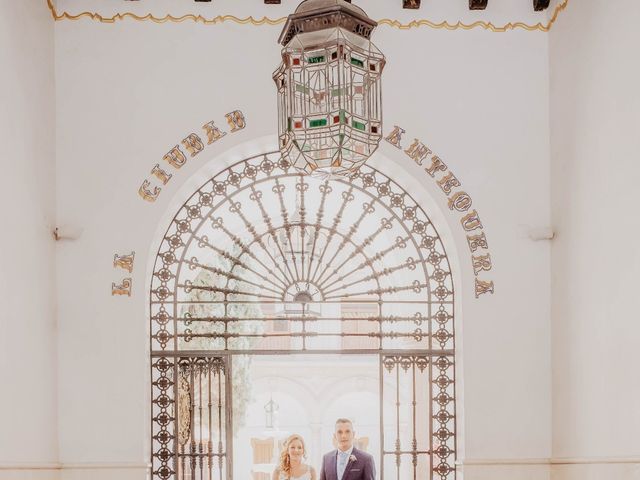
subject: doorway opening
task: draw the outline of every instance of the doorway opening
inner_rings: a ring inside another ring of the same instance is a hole
[[[377,355],[311,354],[276,355],[236,356],[233,361],[234,410],[234,478],[249,478],[253,480],[270,480],[278,462],[283,443],[289,435],[298,434],[304,437],[307,457],[305,462],[319,471],[323,454],[336,448],[331,439],[336,418],[349,418],[353,422],[356,435],[354,446],[373,455],[377,465],[380,465],[380,376],[379,359]]]
[[[193,194],[177,212],[162,241],[156,259],[150,291],[153,480],[241,480],[269,473],[283,433],[296,428],[309,436],[314,463],[329,445],[335,415],[342,405],[367,405],[352,412],[361,443],[376,458],[379,480],[414,478],[447,479],[455,478],[455,388],[454,293],[449,262],[439,234],[422,208],[395,181],[367,165],[348,178],[329,180],[300,175],[276,152],[246,159],[217,174]],[[270,383],[266,372],[285,374]],[[310,409],[312,402],[304,394],[321,403],[322,409]],[[351,379],[352,369],[370,372]],[[322,386],[320,393],[304,382]]]

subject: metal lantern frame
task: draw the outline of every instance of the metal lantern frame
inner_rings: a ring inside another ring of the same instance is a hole
[[[295,14],[290,16],[280,38],[282,45],[282,63],[273,76],[278,89],[279,105],[279,145],[282,155],[296,168],[306,174],[325,175],[348,175],[353,173],[375,152],[382,137],[382,100],[381,77],[386,61],[384,55],[370,40],[370,36],[377,23],[366,16],[364,11],[342,0],[308,0],[301,4]]]

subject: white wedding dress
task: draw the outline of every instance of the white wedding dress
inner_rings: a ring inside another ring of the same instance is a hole
[[[280,480],[311,480],[311,470],[309,469],[306,473],[301,476],[297,477],[293,477],[288,478],[285,473],[280,472]]]

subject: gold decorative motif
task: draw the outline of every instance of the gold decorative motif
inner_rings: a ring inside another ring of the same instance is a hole
[[[398,126],[394,126],[394,127],[393,131],[384,139],[389,143],[397,148],[401,149],[400,141],[403,133],[405,133],[405,130]]]
[[[131,252],[131,254],[126,255],[122,255],[114,254],[113,268],[122,268],[132,274],[135,256],[135,252]]]
[[[466,212],[470,208],[472,204],[472,200],[470,196],[466,192],[462,191],[458,191],[448,199],[448,206],[450,210],[456,209],[459,212]]]
[[[172,177],[172,174],[170,174],[162,169],[161,169],[159,164],[156,164],[150,173],[160,180],[163,184],[164,185],[166,185]]]
[[[431,165],[422,169],[433,178],[438,186],[446,196],[449,210],[466,214],[459,220],[465,233],[470,251],[474,254],[479,249],[488,250],[488,246],[482,223],[476,210],[467,213],[474,203],[471,196],[463,190],[454,191],[455,188],[463,186],[462,184],[445,163],[417,138],[408,149],[404,150],[404,154],[418,165],[422,166],[425,159],[431,155]],[[491,271],[493,267],[489,253],[484,253],[471,256],[474,274],[477,278],[480,272]],[[476,279],[475,292],[476,299],[487,293],[494,294],[494,282]],[[391,144],[399,148],[400,135],[406,131],[396,125],[390,135],[385,138]],[[449,172],[436,178],[436,172]],[[473,231],[471,235],[466,234]]]
[[[127,19],[131,19],[135,21],[151,21],[155,23],[165,23],[169,22],[178,23],[189,21],[206,25],[214,25],[228,22],[232,22],[243,25],[250,24],[254,26],[269,25],[279,25],[285,23],[287,17],[272,18],[266,17],[256,18],[252,16],[241,18],[231,15],[221,15],[211,18],[206,18],[201,15],[189,14],[178,16],[166,15],[162,17],[157,17],[151,14],[139,15],[129,12],[119,13],[112,16],[103,16],[94,12],[83,12],[74,15],[67,12],[58,13],[51,0],[47,0],[47,4],[55,21],[68,20],[77,20],[85,18],[102,23],[113,23]],[[530,31],[548,32],[556,21],[560,13],[567,8],[570,0],[563,0],[555,9],[551,19],[545,25],[541,22],[531,25],[521,22],[510,22],[501,26],[497,26],[490,22],[478,21],[468,24],[460,22],[452,23],[445,21],[438,23],[425,19],[414,20],[404,24],[398,20],[386,19],[377,20],[379,25],[384,25],[402,30],[424,27],[435,29],[457,30],[461,29],[468,30],[479,28],[492,32],[501,33],[519,29]]]
[[[473,210],[472,212],[465,216],[461,219],[461,223],[465,231],[469,232],[478,229],[482,229],[483,226],[479,218],[476,210]]]
[[[450,195],[453,188],[461,186],[461,184],[457,178],[456,178],[452,172],[450,172],[445,176],[444,176],[439,180],[437,182],[438,185],[446,195]]]
[[[131,296],[132,280],[131,278],[124,278],[120,284],[112,283],[112,296],[118,295],[123,296],[125,295],[129,297]]]
[[[189,153],[191,157],[195,157],[198,154],[204,149],[204,145],[201,140],[199,136],[194,133],[192,133],[182,140],[181,144],[182,143]]]
[[[494,294],[494,281],[483,281],[476,278],[475,281],[475,297],[478,298],[482,295],[487,293]]]
[[[244,129],[246,125],[246,121],[243,113],[239,109],[234,111],[226,114],[225,116],[229,125],[231,129],[231,133],[234,133],[239,130]]]
[[[144,180],[142,184],[139,188],[138,193],[143,199],[150,202],[154,202],[157,198],[161,191],[161,187],[155,186],[154,185],[153,190],[148,189],[151,185],[148,180]]]
[[[226,135],[226,132],[221,131],[214,123],[213,121],[212,121],[202,126],[203,129],[207,135],[208,140],[207,144],[210,145]]]
[[[179,427],[178,436],[178,443],[183,446],[186,445],[190,438],[191,434],[191,405],[192,401],[191,396],[191,389],[185,372],[181,372],[179,377],[178,390],[178,423]]]
[[[478,235],[471,235],[467,236],[467,239],[471,252],[476,252],[477,248],[488,249],[488,244],[485,233],[483,232]]]
[[[414,160],[420,167],[423,163],[423,161],[428,155],[433,154],[431,150],[417,139],[414,139],[413,144],[409,148],[405,150],[405,153]]]
[[[163,160],[167,161],[174,169],[179,169],[185,164],[187,160],[185,156],[180,149],[178,145],[177,145],[168,152],[168,153],[163,156]]]
[[[490,254],[486,253],[488,254],[476,256],[472,256],[473,267],[475,276],[478,276],[479,272],[484,271],[490,271],[492,268],[492,264]]]
[[[431,160],[432,160],[430,167],[424,169],[432,178],[435,178],[435,173],[441,171],[446,171],[448,168],[446,164],[436,155],[434,155]]]
[[[194,157],[203,151],[206,147],[204,142],[200,136],[195,133],[191,133],[180,142],[189,156],[189,158],[181,149],[180,144],[176,144],[172,149],[163,156],[163,161],[166,161],[173,169],[178,170],[187,163],[188,159]],[[142,182],[137,192],[141,198],[151,203],[155,202],[163,189],[159,186],[151,183],[150,176]],[[247,121],[242,111],[238,110],[225,114],[225,118],[231,129],[230,133],[238,132],[246,127]],[[201,126],[207,136],[207,146],[215,142],[224,137],[227,133],[220,130],[213,121],[211,121]],[[157,163],[149,173],[163,185],[166,185],[174,175],[162,169]]]

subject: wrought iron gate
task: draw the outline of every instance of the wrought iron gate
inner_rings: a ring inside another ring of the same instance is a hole
[[[453,402],[455,397],[454,376],[454,357],[445,355],[426,355],[422,352],[406,352],[396,355],[381,355],[381,399],[384,394],[385,377],[392,379],[396,401],[392,404],[381,402],[382,425],[385,417],[389,416],[395,420],[396,430],[393,438],[385,438],[382,443],[381,470],[384,471],[386,461],[395,464],[395,479],[400,480],[433,478],[430,472],[442,478],[447,478],[452,472],[451,460],[455,452],[455,432],[454,428],[455,410]],[[404,390],[410,392],[408,406],[410,411],[409,428],[402,432],[401,427],[401,404],[400,395],[404,383]],[[410,468],[401,468],[408,464]]]
[[[407,192],[385,175],[366,165],[348,179],[322,181],[299,175],[276,152],[243,160],[217,175],[195,192],[178,211],[167,231],[158,252],[150,291],[152,371],[152,460],[154,480],[231,480],[233,423],[230,376],[232,360],[236,354],[309,353],[378,354],[380,359],[381,395],[385,384],[411,394],[409,405],[382,404],[381,418],[397,418],[397,433],[382,439],[382,465],[396,464],[392,479],[408,473],[414,478],[449,479],[455,478],[454,301],[450,266],[439,235],[426,214]],[[411,412],[406,432],[400,429],[401,412]]]
[[[152,365],[154,376],[152,380],[154,412],[152,427],[152,437],[159,450],[154,452],[155,474],[160,478],[201,479],[224,479],[231,470],[232,448],[231,434],[232,430],[232,411],[231,392],[228,382],[231,364],[229,356],[163,356],[155,358]]]

